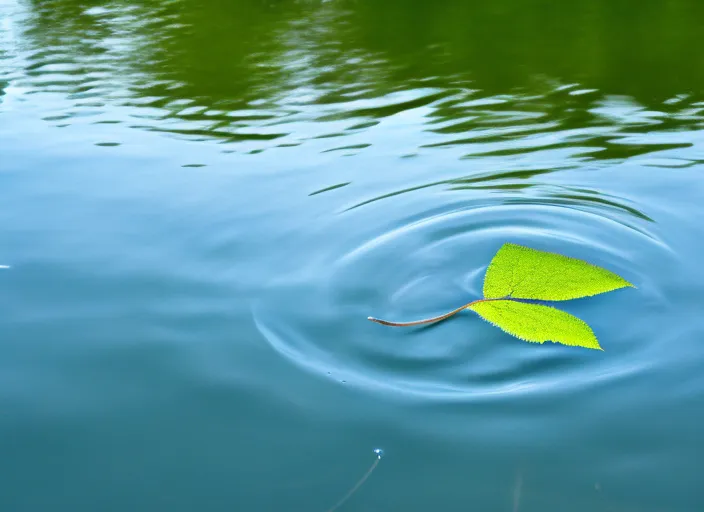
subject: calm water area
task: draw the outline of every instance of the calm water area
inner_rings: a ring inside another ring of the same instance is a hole
[[[700,0],[495,0],[0,0],[0,512],[328,512],[377,460],[373,448],[384,449],[384,457],[339,512],[704,512],[704,3]],[[467,312],[427,328],[398,329],[372,324],[366,316],[408,320],[439,314],[481,296],[484,273],[491,258],[505,241],[576,257],[617,272],[637,287],[565,303],[562,308],[590,323],[605,351],[524,343]]]

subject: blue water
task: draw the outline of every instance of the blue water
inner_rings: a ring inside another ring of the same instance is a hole
[[[256,1],[190,3],[183,0],[0,0],[0,266],[0,367],[0,511],[326,511],[345,495],[375,460],[374,447],[386,454],[340,511],[693,512],[704,510],[701,469],[704,446],[704,271],[702,267],[704,208],[704,67],[698,46],[704,15],[699,1],[678,0],[656,7],[634,2],[500,2],[486,6],[474,2]],[[566,303],[563,308],[591,324],[605,352],[518,341],[467,312],[425,329],[395,329],[369,323],[366,316],[408,320],[439,314],[480,296],[484,272],[495,251],[508,241],[583,259],[618,273],[638,287]]]

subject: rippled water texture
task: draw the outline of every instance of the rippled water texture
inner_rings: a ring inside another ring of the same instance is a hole
[[[700,465],[704,449],[704,273],[702,269],[704,206],[704,3],[697,0],[650,2],[575,1],[241,0],[229,2],[170,0],[0,0],[0,511],[322,511],[336,503],[374,461],[373,448],[383,448],[386,457],[341,511],[694,512],[704,510]],[[366,322],[367,315],[407,321],[445,312],[480,295],[486,266],[505,241],[585,259],[622,275],[637,287],[563,305],[592,326],[605,352],[522,343],[467,312],[429,328],[395,329]]]

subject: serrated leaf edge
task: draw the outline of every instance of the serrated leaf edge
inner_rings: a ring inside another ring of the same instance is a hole
[[[558,256],[584,264],[610,273],[622,280],[623,284],[618,286],[601,291],[587,294],[572,298],[558,299],[538,299],[548,302],[564,302],[570,300],[576,300],[580,298],[584,298],[591,297],[616,290],[630,287],[636,289],[637,287],[618,274],[604,267],[599,266],[584,260],[551,251],[545,251],[522,245],[510,242],[503,244],[495,254],[487,267],[482,288],[482,293],[485,299],[498,300],[506,299],[507,300],[516,300],[510,294],[503,297],[486,297],[485,289],[486,281],[486,277],[494,264],[501,250],[505,247],[513,246],[523,249],[531,249],[535,251]]]
[[[543,344],[548,341],[559,345],[577,347],[595,350],[604,351],[599,342],[593,330],[589,324],[580,318],[576,316],[554,307],[546,305],[542,305],[540,306],[551,308],[566,314],[578,320],[587,327],[594,337],[597,347],[589,347],[582,345],[571,345],[557,341],[551,340],[545,340],[541,341],[531,340],[515,334],[508,331],[494,322],[486,318],[473,309],[473,306],[486,302],[495,301],[506,301],[522,303],[522,301],[509,298],[492,298],[475,301],[465,308],[472,311],[476,314],[483,320],[509,335],[526,342],[533,343]]]

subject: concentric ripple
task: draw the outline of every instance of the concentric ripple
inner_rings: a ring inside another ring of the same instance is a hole
[[[272,348],[291,363],[326,378],[372,391],[432,400],[477,399],[531,392],[551,385],[565,392],[574,387],[627,377],[641,368],[628,362],[642,359],[633,356],[633,351],[644,350],[628,327],[614,321],[615,304],[624,316],[636,300],[623,291],[587,300],[559,304],[563,308],[583,318],[592,325],[606,350],[614,350],[608,359],[596,357],[592,352],[549,344],[539,346],[515,340],[468,312],[440,324],[421,328],[388,328],[365,321],[367,316],[404,321],[440,314],[481,296],[484,272],[495,251],[507,241],[582,258],[615,271],[638,285],[641,296],[659,295],[656,285],[638,263],[640,254],[656,252],[666,259],[670,249],[651,232],[647,221],[641,218],[636,229],[624,210],[610,203],[591,210],[574,197],[558,204],[546,198],[529,204],[512,202],[510,195],[491,202],[480,197],[443,205],[397,222],[394,229],[375,234],[365,233],[366,239],[351,247],[337,247],[315,271],[291,277],[283,292],[277,287],[276,298],[263,298],[254,308],[255,321]],[[350,228],[348,239],[362,239],[361,230]]]

